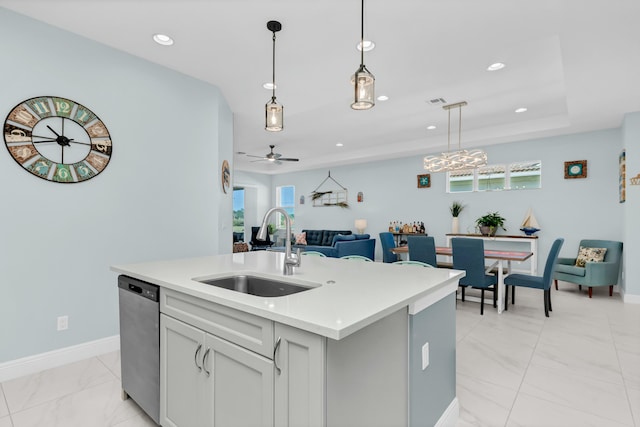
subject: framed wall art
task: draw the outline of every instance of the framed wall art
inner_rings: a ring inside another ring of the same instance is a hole
[[[587,160],[578,160],[574,161],[570,161],[564,162],[564,179],[572,179],[587,178]]]
[[[417,188],[428,188],[432,185],[431,184],[430,174],[420,174],[422,175],[417,175]]]
[[[626,150],[623,149],[619,156],[619,203],[624,203],[626,200]]]

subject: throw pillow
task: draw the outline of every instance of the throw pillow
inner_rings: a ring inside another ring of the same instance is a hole
[[[603,262],[607,249],[608,248],[594,248],[584,247],[580,246],[579,252],[576,261],[575,265],[579,267],[585,267],[586,262]]]
[[[335,246],[336,242],[341,241],[351,241],[356,240],[355,236],[354,235],[350,235],[336,234],[333,239],[332,244],[332,246]]]
[[[306,236],[306,232],[302,232],[302,233],[296,235],[295,238],[295,244],[302,245],[307,245]]]

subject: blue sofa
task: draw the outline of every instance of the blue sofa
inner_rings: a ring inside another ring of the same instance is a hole
[[[302,230],[306,235],[307,245],[292,245],[295,249],[299,248],[303,251],[315,251],[320,252],[329,257],[339,258],[348,255],[360,255],[374,260],[375,252],[375,239],[371,239],[368,234],[354,234],[349,230]]]

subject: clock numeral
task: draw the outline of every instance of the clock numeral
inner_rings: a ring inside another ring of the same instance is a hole
[[[70,117],[71,112],[74,104],[68,100],[63,98],[53,98],[53,101],[55,108],[57,116]]]
[[[69,165],[63,164],[57,164],[55,174],[54,172],[53,180],[59,182],[73,182],[73,177],[69,169]]]
[[[87,109],[82,106],[78,105],[78,108],[75,115],[74,120],[84,126],[91,121],[97,117],[91,111]]]
[[[37,150],[31,145],[26,146],[15,146],[9,147],[10,154],[20,163],[22,164],[24,163],[38,154]]]
[[[9,115],[8,119],[25,125],[30,128],[31,128],[37,123],[38,119],[33,115],[22,105],[20,105],[13,110]]]
[[[17,127],[8,123],[5,123],[4,132],[5,143],[26,142],[31,142],[31,132]]]
[[[36,161],[26,168],[28,170],[34,174],[41,177],[46,178],[48,174],[52,164],[49,160],[43,158]]]
[[[91,152],[87,158],[85,159],[87,163],[93,167],[99,173],[105,168],[109,161],[109,159],[102,156],[94,152]]]
[[[86,129],[90,136],[90,137],[95,138],[105,137],[108,136],[108,132],[106,128],[102,122],[98,120],[97,122],[87,128]]]
[[[25,102],[36,114],[37,114],[42,118],[48,117],[52,115],[52,113],[48,101],[49,98],[35,98]]]
[[[80,162],[73,165],[78,179],[78,181],[83,181],[91,178],[96,175],[95,174],[91,168],[84,162]]]

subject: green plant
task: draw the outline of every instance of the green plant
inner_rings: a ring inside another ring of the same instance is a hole
[[[476,221],[476,225],[480,227],[483,226],[489,227],[491,230],[493,232],[499,228],[502,228],[505,232],[507,228],[504,228],[504,222],[507,220],[497,212],[492,212],[494,213],[489,213],[480,217]]]
[[[273,224],[268,224],[267,228],[269,236],[274,234],[276,230],[276,226]]]
[[[453,217],[458,217],[459,215],[463,210],[465,206],[466,205],[462,205],[459,201],[454,201],[450,207],[450,211]]]

